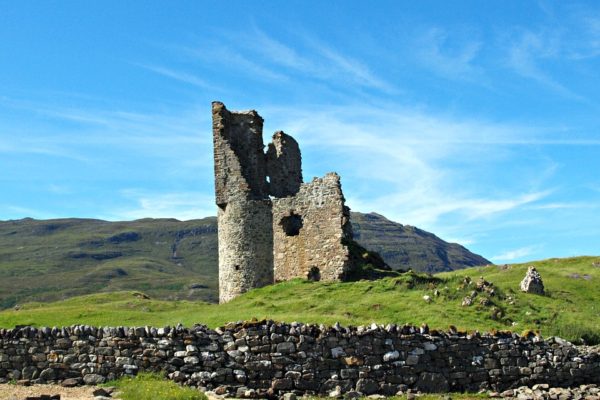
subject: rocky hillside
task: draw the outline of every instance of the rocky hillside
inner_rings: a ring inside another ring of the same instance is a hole
[[[433,234],[410,225],[403,225],[389,220],[383,216],[375,213],[365,214],[361,213],[352,213],[351,218],[354,231],[355,240],[368,249],[378,252],[393,269],[403,269],[412,268],[413,270],[433,273],[491,264],[491,262],[479,255],[473,253],[459,244],[446,242]]]
[[[0,222],[0,309],[28,301],[47,301],[96,292],[127,290],[141,290],[153,296],[168,299],[200,299],[213,302],[217,299],[217,234],[216,218],[211,217],[200,220],[180,221],[173,219],[147,219],[125,222],[111,222],[90,219],[22,220]],[[354,229],[358,242],[368,248],[378,251],[393,268],[436,272],[487,264],[487,260],[470,252],[461,246],[447,243],[427,232],[392,222],[379,215],[353,213]]]

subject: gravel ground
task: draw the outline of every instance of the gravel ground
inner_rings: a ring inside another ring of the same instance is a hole
[[[62,387],[58,385],[54,385],[38,384],[30,386],[24,386],[9,384],[0,384],[0,399],[5,400],[22,400],[29,396],[54,395],[60,394],[62,400],[93,400],[94,398],[92,392],[97,388],[93,386],[85,386],[69,388]]]

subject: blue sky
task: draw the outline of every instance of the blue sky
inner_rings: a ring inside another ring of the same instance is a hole
[[[340,1],[43,1],[0,1],[0,219],[86,217],[116,220],[149,217],[198,218],[215,214],[213,191],[210,101],[221,100],[231,109],[256,109],[265,119],[265,142],[275,130],[282,129],[296,138],[302,147],[304,180],[333,171],[340,173],[347,202],[354,211],[375,211],[393,220],[432,231],[445,240],[456,241],[498,263],[587,254],[599,255],[600,221],[600,6],[597,2],[447,1],[390,2]]]

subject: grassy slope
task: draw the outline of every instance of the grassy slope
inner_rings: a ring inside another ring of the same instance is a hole
[[[232,321],[256,318],[331,324],[338,322],[347,325],[377,323],[426,323],[432,328],[445,329],[451,324],[465,330],[509,329],[519,332],[529,329],[541,331],[543,336],[558,335],[574,341],[584,337],[590,342],[600,343],[600,266],[600,257],[577,257],[568,259],[553,259],[527,264],[502,267],[492,266],[440,274],[433,277],[411,274],[374,281],[362,281],[347,283],[314,283],[296,280],[252,291],[224,305],[216,305],[199,302],[151,300],[126,292],[85,296],[49,304],[27,304],[19,311],[5,311],[0,313],[0,327],[11,327],[21,323],[42,326],[80,324],[107,325],[173,325],[179,323],[189,326],[199,322],[214,327]],[[479,305],[477,300],[485,296],[480,293],[472,307],[461,307],[462,298],[472,292],[474,285],[463,285],[464,276],[470,276],[474,281],[481,276],[493,283],[498,294],[490,298],[491,304],[486,306]],[[517,288],[529,265],[536,265],[544,280],[548,291],[547,297],[520,293]],[[499,319],[492,319],[492,310],[501,310]],[[432,297],[432,303],[423,300],[424,294]],[[437,298],[434,294],[435,288],[441,292]]]

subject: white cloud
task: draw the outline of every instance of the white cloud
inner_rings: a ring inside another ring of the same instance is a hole
[[[569,203],[565,202],[552,202],[546,203],[533,205],[528,207],[528,209],[537,210],[554,210],[577,209],[592,208],[596,208],[600,207],[600,204],[588,202],[573,202]]]
[[[548,73],[543,70],[540,63],[549,61],[559,56],[560,50],[560,43],[557,36],[553,36],[547,33],[536,33],[526,30],[513,42],[508,51],[508,61],[509,65],[516,72],[526,78],[531,79],[566,97],[578,100],[582,100],[583,98],[562,84]]]
[[[582,5],[556,3],[548,6],[548,18],[537,26],[524,28],[513,32],[508,49],[508,64],[516,72],[524,77],[531,79],[561,95],[574,100],[583,101],[590,101],[565,84],[572,77],[561,75],[566,66],[571,72],[568,74],[588,74],[590,79],[595,79],[595,75],[587,71],[596,69],[595,65],[585,65],[600,55],[600,11],[595,7]],[[552,74],[552,70],[561,72],[560,77],[557,72]]]
[[[11,139],[5,139],[1,137],[5,134],[0,134],[0,153],[11,154],[29,154],[54,157],[69,159],[84,162],[89,162],[90,158],[86,155],[69,149],[54,141],[37,140],[40,138],[34,138],[16,133],[17,130],[11,130],[11,132],[6,134]]]
[[[225,43],[220,42],[198,47],[180,47],[181,51],[195,59],[201,61],[205,65],[215,65],[219,68],[224,68],[238,71],[252,78],[270,82],[274,81],[280,83],[290,80],[288,76],[274,68],[266,66],[258,62],[253,58],[243,54],[238,48],[229,45]]]
[[[333,66],[336,74],[340,72],[344,75],[349,77],[353,82],[357,84],[382,90],[386,92],[396,91],[390,84],[375,76],[368,67],[356,59],[351,58],[322,44],[315,44],[317,51],[323,56],[330,61]]]
[[[541,184],[523,182],[520,187],[504,188],[504,192],[496,193],[488,189],[496,189],[492,181],[482,182],[478,172],[488,162],[497,162],[502,147],[520,143],[525,139],[539,134],[533,128],[432,115],[417,110],[376,108],[362,105],[341,107],[309,109],[266,109],[267,114],[286,116],[279,126],[297,138],[302,145],[303,153],[317,152],[322,160],[328,154],[338,162],[327,167],[341,172],[343,185],[351,185],[353,190],[345,192],[350,206],[359,211],[377,211],[394,220],[442,233],[450,229],[439,224],[442,219],[456,214],[465,223],[477,220],[483,220],[533,204],[551,194],[550,190],[536,188]],[[360,192],[361,181],[366,181],[367,192]],[[479,184],[465,186],[462,182],[471,180]],[[459,167],[448,167],[458,160],[463,164]]]
[[[506,251],[502,253],[495,256],[491,257],[491,260],[496,263],[501,262],[509,262],[517,260],[533,254],[537,251],[537,246],[528,246]]]
[[[214,89],[213,85],[210,84],[204,80],[192,74],[184,72],[178,71],[168,68],[160,66],[137,64],[139,66],[143,68],[151,71],[163,76],[180,81],[184,83],[188,84],[205,89]]]
[[[150,217],[155,218],[175,218],[181,220],[185,220],[196,219],[216,215],[216,208],[213,196],[202,192],[175,192],[171,193],[155,192],[150,192],[143,190],[131,189],[121,191],[121,196],[130,201],[134,201],[135,206],[124,208],[106,216],[106,218],[113,220],[125,219],[126,220],[146,218]]]
[[[73,192],[73,188],[65,185],[62,185],[51,183],[46,186],[48,192],[55,194],[61,195],[72,194]]]
[[[4,210],[3,214],[9,218],[23,218],[24,215],[31,218],[44,219],[57,218],[57,216],[53,214],[43,211],[36,209],[19,206],[11,205],[0,205],[0,207]]]
[[[448,35],[444,30],[437,28],[432,28],[423,35],[416,43],[417,49],[417,55],[422,63],[438,74],[447,78],[487,84],[487,79],[484,74],[483,69],[475,65],[475,60],[479,54],[483,45],[481,41],[471,40],[466,39],[462,40],[458,49],[449,49],[449,40]]]
[[[300,84],[304,86],[308,82],[318,81],[327,86],[343,87],[345,91],[350,88],[369,88],[389,93],[398,91],[391,84],[375,74],[370,67],[357,58],[344,54],[305,32],[294,31],[298,43],[293,47],[269,35],[256,27],[241,34],[223,33],[220,38],[213,41],[203,41],[193,47],[178,47],[179,51],[197,60],[202,60],[203,66],[210,65],[236,71],[252,78],[279,84]]]
[[[211,143],[209,107],[187,106],[173,112],[157,111],[153,110],[145,112],[81,106],[73,107],[58,105],[54,106],[33,102],[14,101],[6,104],[17,110],[33,113],[44,118],[44,124],[26,124],[3,129],[0,121],[0,152],[9,153],[30,153],[69,158],[91,163],[101,149],[126,149],[135,150],[136,155],[149,154],[159,157],[182,159],[182,152],[194,149],[200,154],[199,148],[206,147],[208,155]],[[94,146],[95,152],[89,152],[88,146]],[[66,121],[75,125],[64,125]]]

